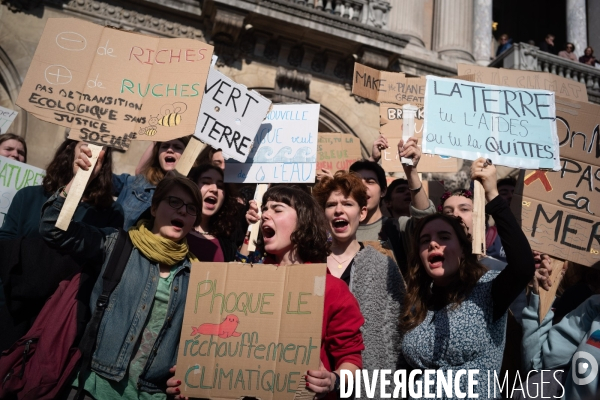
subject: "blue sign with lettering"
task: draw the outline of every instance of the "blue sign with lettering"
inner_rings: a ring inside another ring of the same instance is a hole
[[[546,90],[523,89],[491,85],[452,79],[427,76],[422,149],[424,153],[441,155],[473,160],[482,157],[491,159],[494,164],[517,168],[559,170],[560,166],[554,93]]]
[[[318,136],[318,127],[320,104],[279,104],[273,106],[260,127],[248,157],[246,163],[238,163],[232,160],[227,161],[225,171],[225,181],[241,183],[305,183],[314,182],[315,177]]]

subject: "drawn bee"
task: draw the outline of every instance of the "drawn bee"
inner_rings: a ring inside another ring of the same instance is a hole
[[[160,123],[159,122],[158,117],[152,117],[152,115],[149,119],[149,126],[140,128],[140,132],[139,130],[140,135],[154,136],[157,132],[157,128],[156,124]]]
[[[181,121],[181,116],[187,109],[187,104],[180,102],[176,102],[176,103],[164,105],[161,109],[161,113],[162,117],[158,120],[158,124],[162,126],[169,127],[173,127],[178,125]]]

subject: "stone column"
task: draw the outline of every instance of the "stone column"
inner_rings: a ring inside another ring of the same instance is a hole
[[[473,25],[473,55],[477,64],[484,65],[488,65],[492,54],[491,46],[492,40],[492,0],[474,0]]]
[[[577,56],[581,56],[587,44],[587,28],[586,5],[586,0],[567,0],[566,3],[567,25],[567,41],[573,43],[575,46],[575,52]]]
[[[436,0],[434,8],[434,28],[433,49],[443,55],[466,60],[474,61],[473,54],[473,0]]]
[[[391,9],[390,14],[390,22],[389,29],[394,32],[410,36],[416,39],[418,44],[424,46],[423,36],[424,2],[423,0],[390,0]]]

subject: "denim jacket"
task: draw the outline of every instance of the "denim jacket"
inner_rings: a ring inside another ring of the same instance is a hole
[[[120,175],[113,174],[113,181],[114,195],[118,196],[116,202],[120,204],[124,211],[125,222],[123,228],[127,231],[130,227],[134,225],[143,212],[151,207],[151,202],[156,186],[152,184],[142,175],[137,175],[133,176],[125,173]]]
[[[134,351],[141,335],[157,289],[159,277],[159,266],[145,257],[134,247],[120,282],[111,295],[99,328],[96,347],[92,360],[92,370],[106,379],[120,381],[125,377]],[[65,200],[55,193],[43,206],[40,233],[46,241],[77,258],[88,260],[102,260],[102,270],[93,290],[90,302],[92,313],[95,308],[96,301],[102,291],[102,276],[118,233],[114,228],[98,228],[79,222],[71,221],[67,232],[54,227]],[[181,331],[191,264],[187,257],[174,266],[175,274],[171,287],[171,291],[166,320],[160,331],[138,383],[138,388],[143,391],[153,393],[166,390],[166,382],[170,376],[169,369],[176,364],[178,345]]]

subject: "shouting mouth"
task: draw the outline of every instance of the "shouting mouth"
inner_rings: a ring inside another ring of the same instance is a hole
[[[180,219],[173,219],[172,221],[171,219],[171,224],[177,231],[181,231],[183,229],[184,225],[184,221]]]
[[[445,258],[441,252],[436,252],[429,255],[428,260],[429,263],[431,268],[434,269],[442,267]]]
[[[262,228],[262,232],[264,241],[267,242],[275,236],[275,231],[272,227],[263,225]]]
[[[217,203],[217,199],[216,197],[211,195],[212,196],[209,196],[205,197],[203,201],[206,208],[206,209],[210,210],[214,210],[216,207]]]
[[[347,230],[349,223],[346,219],[341,218],[337,218],[333,220],[331,224],[333,229],[335,233],[341,233]]]

